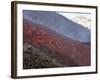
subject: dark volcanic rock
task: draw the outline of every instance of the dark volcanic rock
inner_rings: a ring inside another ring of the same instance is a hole
[[[45,53],[43,52],[45,51],[40,51],[42,50],[38,48],[33,46],[30,44],[24,44],[24,55],[23,62],[24,60],[23,68],[25,69],[38,68],[46,68],[59,67],[57,66],[62,67],[64,67],[64,65],[59,62],[54,58],[52,58]],[[49,52],[49,54],[50,54],[50,53]]]

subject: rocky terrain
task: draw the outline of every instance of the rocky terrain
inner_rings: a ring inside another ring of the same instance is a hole
[[[23,26],[24,24],[23,31],[24,31],[23,38],[23,42],[24,40],[23,45],[24,45],[23,52],[23,67],[24,69],[39,68],[46,68],[63,67],[67,67],[71,66],[69,67],[80,66],[89,66],[91,64],[90,59],[90,45],[88,45],[84,43],[80,42],[76,40],[74,40],[61,34],[60,34],[57,32],[43,25],[35,23],[36,22],[32,22],[29,20],[24,18],[24,21]]]

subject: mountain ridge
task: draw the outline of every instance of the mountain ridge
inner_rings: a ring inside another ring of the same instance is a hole
[[[71,38],[75,40],[77,40],[81,42],[90,42],[90,32],[87,28],[83,27],[80,25],[68,19],[61,15],[56,12],[51,12],[53,11],[49,12],[51,11],[32,11],[28,10],[30,11],[25,10],[24,12],[23,10],[24,16],[24,18],[26,18],[32,21],[38,23],[36,24],[40,24],[46,26],[51,29],[59,33]]]

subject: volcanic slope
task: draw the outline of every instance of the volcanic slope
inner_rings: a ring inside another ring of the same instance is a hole
[[[68,37],[62,35],[57,32],[54,31],[43,25],[38,24],[30,21],[26,19],[24,19],[23,28],[24,33],[23,36],[24,54],[23,52],[24,56],[24,64],[23,64],[25,69],[30,68],[42,68],[55,67],[59,67],[76,66],[89,66],[90,64],[90,46],[88,46],[78,41],[72,39]],[[31,46],[30,48],[27,46]],[[38,57],[35,57],[36,56]]]

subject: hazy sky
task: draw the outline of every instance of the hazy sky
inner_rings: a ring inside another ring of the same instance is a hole
[[[67,13],[68,12],[64,13],[60,12],[58,13],[61,14],[66,17],[70,19],[71,19],[77,16],[81,16],[87,18],[87,19],[91,19],[91,14],[87,13],[69,13],[71,12]]]
[[[82,25],[90,30],[91,28],[91,14],[89,13],[82,13],[68,12],[60,12],[58,13],[66,17],[67,18],[68,18],[73,21],[77,23]]]

